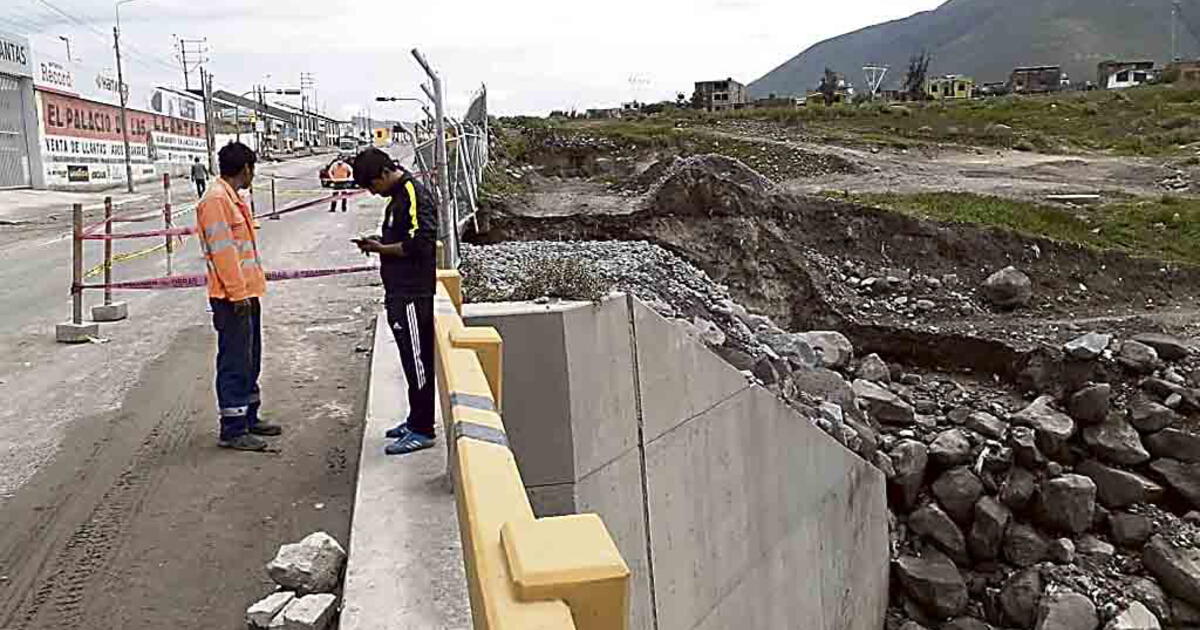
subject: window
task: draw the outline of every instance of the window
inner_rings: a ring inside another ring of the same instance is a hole
[[[1134,72],[1134,83],[1145,83],[1147,80],[1147,73],[1143,72]]]
[[[1117,73],[1116,78],[1117,82],[1128,82],[1130,74],[1128,71],[1124,71]]]

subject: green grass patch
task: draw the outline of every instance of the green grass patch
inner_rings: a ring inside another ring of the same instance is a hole
[[[828,193],[830,197],[842,198],[924,219],[998,227],[1024,234],[1101,249],[1117,250],[1136,256],[1196,264],[1200,264],[1200,199],[1174,196],[1118,202],[1092,207],[1069,208],[970,193],[936,192],[912,194],[854,194]]]

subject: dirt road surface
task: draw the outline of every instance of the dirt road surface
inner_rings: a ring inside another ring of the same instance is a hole
[[[372,325],[383,292],[374,273],[273,283],[264,302],[264,416],[286,427],[273,452],[258,454],[226,452],[215,447],[216,414],[212,385],[215,339],[203,290],[122,293],[131,313],[128,321],[101,326],[102,343],[67,346],[54,343],[54,324],[69,317],[69,242],[59,226],[32,230],[0,247],[0,399],[7,402],[0,411],[0,628],[18,630],[76,628],[243,628],[245,606],[272,590],[263,567],[281,544],[322,529],[346,544],[351,512]],[[360,196],[347,214],[328,214],[325,206],[262,222],[261,242],[265,267],[272,269],[348,266],[365,262],[348,239],[377,226],[383,201]],[[275,172],[289,200],[321,195],[315,176],[321,157],[260,167],[260,179]],[[117,280],[163,275],[165,264],[160,253],[116,268]],[[203,272],[198,245],[189,238],[176,260],[176,273]],[[259,192],[259,210],[270,201]],[[89,294],[88,307],[101,299]]]

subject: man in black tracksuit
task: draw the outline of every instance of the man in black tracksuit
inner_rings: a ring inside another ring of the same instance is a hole
[[[437,211],[433,198],[425,187],[381,150],[370,148],[358,154],[353,162],[353,172],[356,183],[376,195],[390,197],[385,213],[380,236],[355,241],[362,252],[379,254],[388,322],[397,342],[408,386],[409,415],[406,421],[387,432],[387,437],[396,439],[385,451],[389,454],[406,454],[433,447],[436,434],[434,424],[435,393],[433,357],[434,329],[433,305],[436,279],[436,254]]]

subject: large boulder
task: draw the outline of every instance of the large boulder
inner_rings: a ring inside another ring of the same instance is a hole
[[[1139,474],[1107,466],[1096,460],[1087,460],[1076,466],[1076,472],[1092,479],[1097,488],[1097,498],[1102,505],[1108,508],[1122,508],[1137,503],[1155,503],[1161,500],[1164,493],[1163,487]]]
[[[285,589],[295,591],[301,595],[313,593],[329,593],[334,591],[340,583],[341,574],[347,555],[336,539],[323,532],[316,532],[306,537],[298,543],[283,545],[273,560],[267,564],[267,572],[273,581]]]
[[[1117,359],[1118,363],[1133,372],[1144,374],[1148,374],[1154,371],[1160,364],[1159,356],[1153,348],[1145,344],[1135,341],[1125,341],[1121,346]]]
[[[1156,457],[1170,458],[1186,462],[1200,462],[1200,436],[1192,432],[1174,428],[1168,428],[1146,437],[1145,443],[1151,453]]]
[[[1137,549],[1146,543],[1152,533],[1152,523],[1149,517],[1139,514],[1120,512],[1109,516],[1109,525],[1113,541],[1120,546],[1133,549]]]
[[[883,424],[900,425],[912,425],[915,421],[915,411],[913,407],[892,392],[872,382],[859,379],[853,382],[852,388],[859,401],[864,403],[870,417]]]
[[[964,525],[969,525],[973,516],[974,506],[983,493],[983,485],[979,478],[967,467],[961,466],[950,469],[942,474],[932,485],[931,490],[945,510],[955,521]]]
[[[945,468],[971,462],[971,444],[965,432],[961,429],[950,429],[939,434],[929,446],[929,459],[937,466]]]
[[[970,413],[966,418],[964,422],[964,427],[978,433],[986,438],[998,440],[1003,440],[1008,430],[1008,426],[1006,422],[989,413],[983,411]]]
[[[1165,360],[1172,361],[1184,359],[1188,357],[1190,349],[1187,343],[1179,338],[1164,334],[1156,333],[1143,333],[1134,336],[1132,340],[1153,348],[1159,357]]]
[[[1125,419],[1124,415],[1119,413],[1110,413],[1103,423],[1085,428],[1083,434],[1085,444],[1100,458],[1112,463],[1133,466],[1149,461],[1150,455],[1143,445],[1139,434]]]
[[[1033,473],[1019,466],[1011,468],[1007,477],[1001,486],[999,496],[1001,501],[1013,511],[1024,511],[1029,504],[1037,489],[1037,478]]]
[[[1159,618],[1146,606],[1140,602],[1134,601],[1125,610],[1106,625],[1104,630],[1161,630]]]
[[[773,332],[759,333],[758,338],[781,358],[787,359],[802,367],[813,368],[818,366],[820,362],[816,352],[801,333]]]
[[[950,559],[935,551],[927,551],[923,556],[903,555],[892,564],[897,577],[906,594],[932,616],[939,619],[949,618],[958,615],[966,608],[968,601],[968,593],[966,584],[958,569]]]
[[[1104,421],[1108,415],[1112,389],[1108,383],[1101,383],[1087,386],[1077,391],[1069,397],[1067,406],[1071,417],[1082,424],[1096,424]]]
[[[999,595],[999,604],[1003,619],[1008,623],[1022,629],[1031,629],[1036,622],[1039,604],[1042,592],[1042,583],[1039,571],[1035,567],[1015,573],[1004,585]]]
[[[963,533],[950,517],[935,504],[929,504],[917,509],[910,515],[908,523],[911,530],[915,533],[931,540],[955,562],[960,565],[966,565],[968,560],[966,543]]]
[[[890,454],[895,473],[889,485],[890,501],[894,506],[903,511],[907,511],[913,507],[923,484],[928,460],[928,448],[921,442],[905,438],[895,445]]]
[[[1037,513],[1039,521],[1047,527],[1057,531],[1073,534],[1080,534],[1091,528],[1095,507],[1096,485],[1090,478],[1075,474],[1068,474],[1046,481],[1040,488]]]
[[[1040,562],[1047,557],[1050,541],[1033,527],[1022,523],[1012,523],[1006,530],[1003,547],[1004,557],[1008,562],[1018,567],[1029,567]]]
[[[1161,431],[1175,422],[1178,417],[1174,411],[1165,406],[1143,398],[1139,398],[1132,402],[1129,408],[1129,415],[1130,423],[1139,431],[1145,433],[1153,433]]]
[[[890,382],[891,379],[890,370],[886,362],[877,354],[870,354],[862,360],[856,373],[859,378],[869,381],[880,383]]]
[[[832,369],[844,368],[848,366],[853,358],[854,347],[846,336],[840,333],[832,331],[815,331],[798,334],[798,338],[805,342],[816,351],[817,358],[821,366]]]
[[[1067,342],[1062,349],[1072,358],[1083,360],[1092,360],[1098,358],[1108,346],[1112,339],[1111,335],[1090,332],[1082,336]]]
[[[1177,547],[1160,535],[1155,535],[1142,550],[1142,561],[1147,570],[1157,579],[1167,593],[1185,601],[1194,606],[1200,606],[1200,549],[1189,547]]]
[[[1018,426],[1025,426],[1034,429],[1039,449],[1044,453],[1053,457],[1063,451],[1067,442],[1075,432],[1075,423],[1069,416],[1057,410],[1052,407],[1053,397],[1049,396],[1042,396],[1026,407],[1012,416],[1011,421]]]
[[[968,547],[973,557],[980,560],[994,560],[1000,555],[1004,534],[1011,520],[1011,511],[1004,505],[994,498],[989,496],[984,496],[976,504],[974,510],[975,515],[973,524],[968,537]]]
[[[1032,282],[1027,275],[1014,267],[1009,266],[989,276],[984,283],[981,290],[985,298],[994,306],[1001,309],[1012,309],[1027,305],[1032,297]]]
[[[1088,598],[1072,591],[1064,589],[1046,593],[1040,600],[1036,630],[1096,630],[1099,626],[1099,620],[1095,606]]]
[[[1200,463],[1187,463],[1172,459],[1165,458],[1153,461],[1150,465],[1150,469],[1164,480],[1169,487],[1185,499],[1192,507],[1200,508]]]

